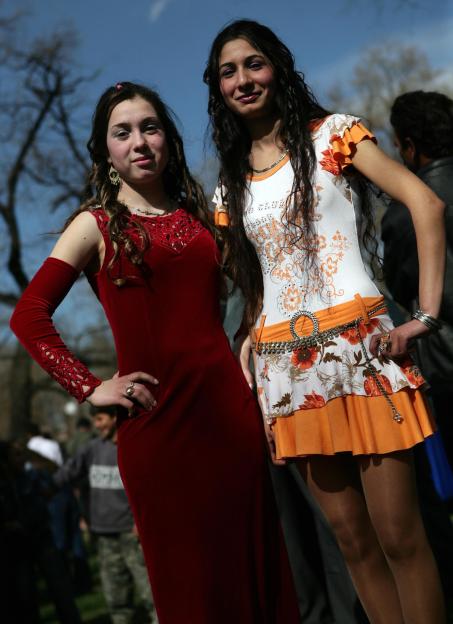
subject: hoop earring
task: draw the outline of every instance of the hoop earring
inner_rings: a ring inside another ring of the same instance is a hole
[[[109,169],[109,175],[110,183],[115,186],[119,186],[121,181],[121,179],[116,169],[111,165]]]

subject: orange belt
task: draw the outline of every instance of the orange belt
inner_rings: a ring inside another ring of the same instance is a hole
[[[265,315],[262,316],[260,326],[255,329],[255,342],[253,346],[258,354],[287,353],[299,348],[311,347],[331,339],[343,332],[358,326],[359,323],[368,324],[370,318],[387,311],[383,296],[363,298],[356,293],[354,300],[313,313],[308,311],[302,311],[295,314],[290,320],[264,327]]]

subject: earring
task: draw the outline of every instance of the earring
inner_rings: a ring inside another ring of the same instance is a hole
[[[109,178],[112,185],[116,186],[120,185],[121,179],[116,169],[111,165],[109,169]]]

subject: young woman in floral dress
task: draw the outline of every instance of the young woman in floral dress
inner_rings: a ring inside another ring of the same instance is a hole
[[[419,388],[424,381],[407,356],[408,342],[436,328],[441,294],[444,259],[443,203],[411,173],[380,151],[372,134],[356,116],[329,113],[319,105],[296,69],[291,53],[269,28],[247,19],[229,24],[214,40],[204,77],[209,87],[209,107],[213,138],[220,160],[220,182],[214,197],[218,223],[224,231],[226,266],[247,299],[240,357],[246,378],[251,381],[248,365],[251,348],[254,356],[256,383],[270,444],[276,463],[294,459],[333,528],[368,617],[373,624],[442,624],[445,615],[437,570],[420,517],[414,484],[411,448],[433,432],[433,425]],[[360,202],[367,179],[409,206],[417,233],[420,263],[420,310],[406,323],[394,330],[380,292],[368,274],[362,257],[363,247],[373,250],[372,217],[369,201]]]

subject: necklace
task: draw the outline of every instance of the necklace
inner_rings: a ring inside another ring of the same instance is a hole
[[[152,208],[148,209],[148,210],[138,207],[131,208],[129,205],[125,204],[127,208],[131,214],[141,214],[147,216],[165,216],[170,213],[174,211],[175,206],[173,201],[169,200],[168,203],[168,207],[159,209],[150,207]]]
[[[160,211],[154,210],[144,210],[137,207],[134,208],[135,212],[138,213],[148,216],[162,216],[168,213],[170,211],[166,209],[161,209]]]
[[[251,168],[252,172],[256,174],[259,174],[264,173],[270,170],[276,166],[285,158],[289,151],[288,149],[285,149],[277,160],[267,167],[266,167],[262,169],[257,169]]]

